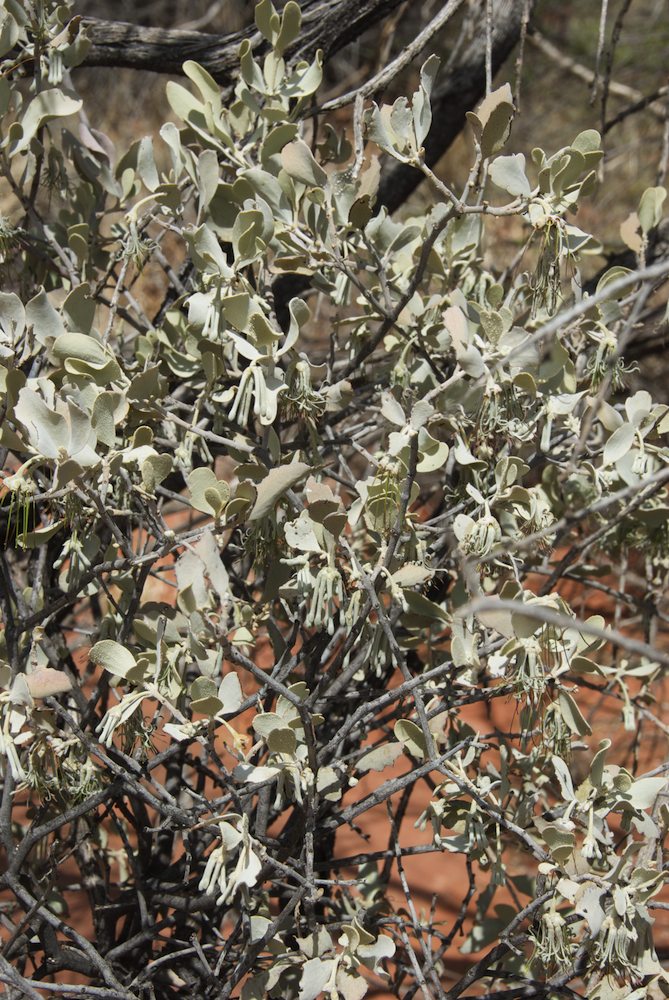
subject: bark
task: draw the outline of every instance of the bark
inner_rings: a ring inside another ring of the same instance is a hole
[[[163,73],[181,74],[183,62],[194,59],[224,86],[233,85],[238,71],[238,52],[241,41],[246,38],[250,39],[253,50],[260,53],[266,49],[266,44],[254,27],[223,36],[198,32],[144,27],[122,22],[83,18],[83,24],[91,45],[82,66],[124,67]],[[291,63],[301,59],[311,60],[319,48],[328,58],[382,19],[400,4],[401,0],[304,0],[302,7],[302,26],[299,38],[286,54]]]

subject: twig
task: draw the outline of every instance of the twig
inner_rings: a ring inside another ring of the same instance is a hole
[[[419,55],[436,34],[452,17],[466,0],[447,0],[443,7],[418,35],[408,44],[403,47],[399,55],[373,77],[359,87],[329,101],[315,109],[310,109],[305,114],[311,114],[336,110],[357,100],[367,99],[379,91],[385,89],[402,70]]]
[[[500,368],[529,347],[561,330],[567,329],[573,321],[588,313],[594,306],[607,299],[614,298],[621,292],[638,283],[652,282],[666,277],[669,273],[669,262],[663,261],[624,275],[605,285],[602,289],[591,296],[587,296],[571,307],[558,314],[510,350],[497,362],[496,369]]]
[[[478,597],[457,610],[457,617],[464,619],[470,614],[496,610],[522,614],[534,619],[538,622],[576,631],[601,639],[619,646],[631,653],[662,665],[669,668],[669,654],[614,629],[607,629],[576,617],[572,618],[566,615],[535,604],[497,598],[482,598]]]
[[[602,89],[601,108],[601,124],[603,130],[606,119],[606,114],[609,91],[609,87],[612,73],[615,53],[622,30],[624,19],[631,5],[632,0],[623,0],[615,19],[608,51]]]
[[[485,34],[486,38],[485,45],[485,67],[486,89],[486,96],[490,94],[492,90],[493,75],[492,64],[492,48],[493,26],[493,7],[492,0],[485,0],[486,5],[485,18]]]
[[[395,856],[394,860],[411,919],[415,936],[419,942],[427,969],[438,996],[442,1000],[445,995],[434,967],[434,961],[423,936],[423,930],[420,924],[411,892],[404,868],[401,850],[399,843],[399,833],[397,823],[393,814],[391,803],[387,799],[386,809],[391,830],[391,840]],[[428,987],[423,972],[418,965],[417,958],[407,936],[405,943],[408,953],[416,974],[416,978],[426,997],[431,997],[431,992]]]
[[[591,86],[595,84],[595,74],[589,68],[563,52],[537,29],[533,28],[528,32],[527,37],[528,42],[543,54],[552,60],[555,64]],[[650,102],[641,92],[630,86],[611,80],[609,84],[609,93],[635,103],[639,102],[661,121],[665,121],[666,113],[657,100],[652,98]]]
[[[601,77],[601,67],[602,59],[606,42],[606,27],[608,12],[608,0],[601,0],[600,15],[596,56],[595,69],[591,91],[590,103],[593,104],[599,88]]]
[[[659,99],[666,97],[669,93],[669,86],[662,86],[650,94],[640,98],[636,101],[622,110],[612,118],[605,122],[602,128],[602,134],[605,135],[614,127],[632,115],[646,109],[650,109],[659,118],[663,120],[668,116],[666,111],[662,113],[658,110],[653,110]]]

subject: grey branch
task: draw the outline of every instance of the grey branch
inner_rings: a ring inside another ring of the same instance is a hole
[[[261,52],[266,47],[260,33],[253,27],[223,36],[188,30],[149,28],[122,22],[85,18],[83,24],[91,45],[82,66],[125,67],[163,73],[181,74],[183,63],[188,60],[197,61],[223,86],[233,85],[238,72],[238,53],[241,42],[248,38],[254,51]],[[357,38],[398,6],[401,0],[306,0],[302,5],[303,20],[299,38],[286,54],[292,64],[301,59],[312,60],[318,48],[322,50],[326,59]]]

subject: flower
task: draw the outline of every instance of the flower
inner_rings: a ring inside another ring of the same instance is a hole
[[[532,932],[535,944],[535,948],[532,960],[549,968],[568,968],[572,962],[571,945],[571,939],[567,922],[553,905],[543,913],[537,930]]]
[[[326,566],[321,569],[317,575],[310,607],[305,623],[307,627],[314,627],[321,628],[324,624],[329,635],[334,635],[335,627],[334,617],[337,610],[336,600],[343,601],[343,586],[340,574],[334,567]]]

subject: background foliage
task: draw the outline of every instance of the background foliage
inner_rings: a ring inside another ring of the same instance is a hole
[[[654,939],[665,877],[666,745],[650,767],[640,751],[649,731],[668,731],[655,704],[669,660],[662,638],[669,545],[668,405],[642,387],[633,359],[664,338],[666,301],[663,216],[669,136],[662,88],[645,102],[611,77],[627,5],[595,24],[592,122],[540,147],[512,128],[525,83],[522,58],[493,82],[493,71],[513,42],[547,45],[524,3],[432,5],[455,39],[450,55],[428,57],[404,97],[395,79],[420,49],[399,51],[339,104],[354,107],[345,129],[324,93],[324,54],[308,38],[296,3],[255,5],[255,28],[233,42],[235,69],[183,62],[184,79],[166,82],[168,113],[153,133],[116,147],[76,88],[104,54],[104,30],[68,5],[5,3],[0,12],[0,158],[5,200],[1,224],[0,360],[3,466],[0,705],[3,978],[10,996],[199,997],[362,997],[372,988],[400,997],[662,997],[669,989]],[[606,105],[615,98],[644,105],[659,134],[647,182],[602,234],[590,231],[587,203],[606,176],[602,139],[616,124]],[[470,110],[459,159],[437,171],[435,133],[458,62],[478,55],[483,91]],[[426,852],[440,873],[456,858],[466,882],[447,915],[419,905],[405,863]],[[616,734],[592,711],[593,695],[615,706]],[[383,817],[383,849],[363,840],[369,816]],[[393,190],[412,193],[421,178],[430,188],[394,212]],[[420,843],[406,844],[407,817],[418,800]],[[361,833],[355,857],[341,848],[346,830]],[[613,231],[620,256],[601,264]],[[146,274],[161,272],[159,302]]]

